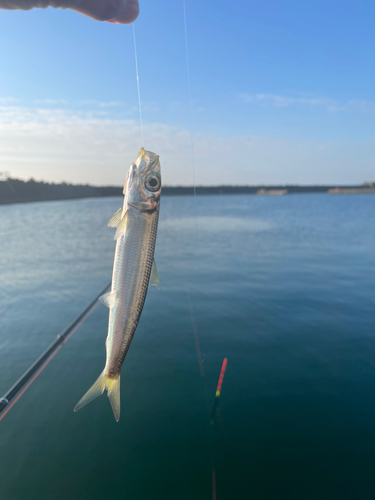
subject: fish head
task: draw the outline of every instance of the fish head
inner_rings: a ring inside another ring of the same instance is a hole
[[[156,209],[159,203],[161,191],[161,180],[159,156],[152,152],[146,151],[142,148],[139,153],[138,157],[130,168],[125,182],[124,191],[125,197],[128,204],[142,211],[150,211]]]

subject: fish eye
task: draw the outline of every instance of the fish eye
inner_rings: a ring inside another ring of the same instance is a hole
[[[151,177],[150,177],[146,180],[145,185],[148,190],[152,192],[155,192],[159,190],[160,188],[160,180],[157,176],[153,176]]]

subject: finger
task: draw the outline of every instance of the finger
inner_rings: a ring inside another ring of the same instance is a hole
[[[108,21],[123,24],[128,24],[134,21],[139,16],[139,5],[138,0],[0,0],[0,8],[7,9],[17,9],[28,10],[36,7],[45,8],[50,6],[56,8],[69,8],[86,15],[94,19],[102,21]]]
[[[138,0],[67,0],[66,2],[70,8],[97,20],[106,21],[123,24],[129,24],[136,20],[139,14],[139,4]]]

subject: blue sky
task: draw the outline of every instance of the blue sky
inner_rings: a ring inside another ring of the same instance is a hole
[[[358,5],[348,1],[274,1],[250,2],[241,0],[233,7],[226,1],[186,0],[189,44],[192,108],[190,115],[188,101],[182,0],[141,0],[141,14],[135,24],[144,122],[145,147],[161,155],[165,184],[192,184],[192,174],[189,129],[193,129],[197,184],[316,183],[359,183],[375,179],[375,6],[372,1],[362,0]],[[14,177],[100,184],[121,184],[126,170],[137,154],[140,144],[132,26],[122,26],[94,21],[74,12],[50,9],[27,12],[0,11],[0,171],[8,171]]]

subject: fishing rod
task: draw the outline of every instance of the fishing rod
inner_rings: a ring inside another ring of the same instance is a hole
[[[0,420],[1,420],[39,375],[64,344],[82,324],[99,304],[98,300],[100,296],[107,292],[111,285],[110,282],[90,303],[57,337],[50,345],[25,372],[9,390],[4,395],[0,400]]]

